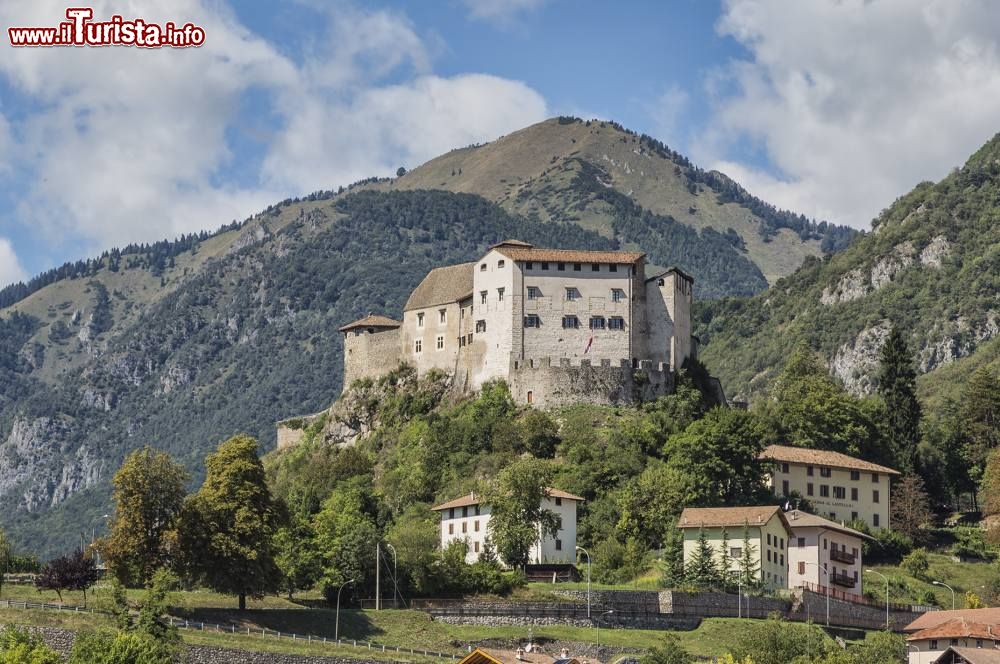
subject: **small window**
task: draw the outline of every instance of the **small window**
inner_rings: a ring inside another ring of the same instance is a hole
[[[823,549],[826,550],[827,550],[828,546],[828,542],[826,538],[824,538],[823,541]]]
[[[786,474],[789,473],[789,464],[787,463],[782,463],[781,466],[781,472]]]
[[[414,349],[415,353],[422,353],[422,340],[417,339],[419,340],[415,340],[415,342]]]
[[[562,504],[562,498],[560,497],[556,497],[555,500],[555,505],[557,506],[561,506]]]
[[[814,484],[812,483],[807,483],[807,496],[813,496],[814,494]]]
[[[768,533],[766,537],[767,544],[769,547],[772,543],[772,538],[770,533]]]
[[[879,481],[879,477],[878,473],[872,473],[871,476],[872,483],[878,483]]]
[[[860,478],[860,471],[853,470],[851,471],[850,472],[850,479],[853,481],[858,481]]]
[[[783,537],[782,536],[779,540],[779,548],[783,550],[784,550],[785,546],[785,541]]]
[[[477,320],[475,330],[476,333],[482,333],[486,331],[486,320]],[[470,341],[471,344],[471,338]]]
[[[498,269],[501,269],[505,267],[505,261],[501,259],[500,261],[499,259],[497,265]]]
[[[829,486],[827,485],[820,485],[820,496],[823,497],[829,497]]]
[[[609,272],[617,272],[617,264],[609,264]]]
[[[930,641],[930,650],[938,650],[938,640],[934,639]]]
[[[466,345],[466,341],[465,336],[462,336],[458,338],[458,343],[459,347],[463,347]]]
[[[664,287],[665,285],[665,280],[662,278],[661,278],[657,280],[657,285],[660,287]]]
[[[805,562],[798,562],[798,574],[801,575],[805,575],[805,569],[806,565]]]
[[[480,507],[478,504],[474,506],[474,514],[477,516],[481,515],[480,514]]]
[[[806,546],[806,538],[804,537],[800,537],[798,538],[797,539],[797,546],[801,548]]]
[[[836,519],[836,513],[834,512],[830,512],[829,515],[829,519],[833,521],[837,520]]]
[[[474,526],[474,530],[475,532],[479,532],[480,528],[480,523],[478,519],[473,522]]]
[[[873,526],[876,527],[880,527],[880,518],[879,514],[874,514],[873,517]]]
[[[454,508],[450,508],[449,511],[449,517],[450,519],[454,519],[455,517],[455,510]]]
[[[556,539],[555,542],[555,550],[560,551],[562,550],[562,542],[560,539]]]
[[[614,330],[623,330],[625,326],[624,318],[620,317],[610,317],[608,320],[608,328]]]
[[[831,468],[827,467],[821,467],[820,469],[820,473],[821,477],[828,478],[832,477],[831,476]]]
[[[814,474],[814,467],[812,466],[807,466],[807,476],[813,476]]]
[[[592,271],[595,272],[599,272],[600,270],[600,264],[596,263],[592,264]]]
[[[851,516],[851,520],[853,521],[857,520],[859,515],[858,512],[854,511],[852,511]]]
[[[497,289],[498,297],[498,302],[503,302],[504,300],[505,288],[502,287]]]
[[[877,503],[876,504],[880,502],[880,494],[879,490],[873,490],[872,494],[873,496],[873,503]]]
[[[449,523],[449,535],[453,535],[454,533],[454,523]]]
[[[466,506],[462,508],[462,517],[464,518],[468,516],[468,507]]]
[[[566,301],[577,301],[580,297],[580,293],[577,288],[573,287],[565,287],[565,293]]]
[[[579,328],[580,324],[578,316],[570,315],[568,316],[564,316],[562,320],[562,327],[565,329],[575,329]]]
[[[742,556],[742,547],[730,547],[730,559],[740,559]]]
[[[524,317],[524,327],[529,328],[536,328],[540,327],[540,319],[538,315],[534,314],[530,314]]]
[[[473,333],[468,333],[467,336],[467,345],[471,345],[473,341]],[[484,324],[483,330],[485,331],[485,323],[483,320]]]
[[[529,262],[531,261],[525,263],[525,269],[528,270],[533,269],[533,262]]]
[[[473,545],[474,547],[474,552],[479,554],[480,550],[480,544],[477,540]]]
[[[605,329],[605,321],[604,317],[596,316],[590,318],[590,329]]]
[[[481,272],[485,272],[487,269],[487,265],[484,263],[480,265],[480,270]]]
[[[842,500],[846,499],[846,491],[845,487],[837,486],[833,487],[834,491],[834,498],[838,500]]]
[[[445,345],[445,337],[442,335],[438,335],[436,338],[436,349],[440,351],[444,349]]]
[[[612,302],[618,303],[624,300],[625,296],[625,292],[621,289],[616,288],[611,290],[611,296]]]
[[[462,524],[462,532],[463,534],[467,533],[468,522],[463,521]]]
[[[548,270],[549,268],[549,264],[546,262],[542,262],[541,265],[541,269],[544,270]]]
[[[779,565],[784,566],[784,554],[780,554],[780,558]]]
[[[772,550],[768,549],[766,555],[767,561],[770,562],[771,562],[771,551]]]
[[[526,399],[528,404],[532,404],[533,402],[533,392],[529,390],[526,395]]]
[[[580,263],[574,263],[573,269],[575,270],[573,271],[581,271],[582,269],[582,264]]]
[[[418,313],[417,316],[417,327],[420,328],[424,327],[424,313]]]
[[[788,496],[790,495],[789,488],[789,481],[787,480],[783,480],[782,482],[782,486],[783,496]]]
[[[565,271],[565,263],[559,262],[558,264],[557,262],[557,267],[558,271]]]
[[[444,325],[447,321],[447,312],[445,309],[441,309],[440,311],[439,309],[439,323]]]
[[[527,286],[527,297],[530,301],[541,297],[541,293],[540,289],[534,286]]]
[[[487,299],[488,291],[480,291],[480,295],[481,305],[486,305],[487,303]]]

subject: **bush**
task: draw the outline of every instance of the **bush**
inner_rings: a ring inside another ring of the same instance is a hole
[[[8,626],[0,632],[0,664],[60,664],[62,660],[58,654],[49,648],[36,636],[12,626]]]
[[[924,581],[928,581],[929,561],[926,549],[922,548],[917,548],[903,558],[901,566],[905,571],[915,578]]]
[[[992,562],[998,557],[995,549],[986,543],[983,531],[977,527],[960,527],[954,529],[956,541],[951,548],[951,553],[962,561],[977,560]]]
[[[175,650],[170,644],[162,642],[142,633],[119,631],[120,632],[83,633],[78,635],[72,651],[67,664],[171,664],[174,660]]]

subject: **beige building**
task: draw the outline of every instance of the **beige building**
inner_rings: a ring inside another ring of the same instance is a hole
[[[744,529],[748,529],[750,544],[753,548],[759,571],[762,587],[770,591],[788,588],[788,547],[792,533],[787,520],[778,506],[761,506],[756,507],[702,508],[686,508],[679,517],[678,526],[683,531],[684,562],[688,564],[696,549],[702,530],[714,551],[717,563],[734,573],[739,570],[739,561],[743,555]],[[723,550],[723,542],[728,538],[727,550]]]
[[[814,506],[816,512],[831,521],[844,522],[860,519],[873,528],[890,528],[890,486],[892,477],[900,475],[898,471],[876,464],[835,452],[787,446],[773,445],[766,448],[760,458],[770,463],[769,483],[775,496],[789,497],[795,492]]]
[[[1000,647],[1000,609],[990,608],[926,612],[903,629],[907,634],[909,664],[931,664],[939,661],[954,662],[992,662],[991,654],[995,655]],[[945,655],[949,649],[956,650],[960,656],[968,654],[968,657],[956,658]],[[1000,664],[1000,655],[994,659]]]
[[[482,502],[474,492],[431,508],[441,515],[440,538],[442,550],[455,540],[464,540],[468,547],[466,561],[471,564],[477,561],[484,550],[488,536],[488,526],[491,516],[490,506]],[[548,488],[548,494],[542,501],[541,508],[555,513],[560,518],[560,526],[555,536],[539,537],[529,552],[529,564],[573,564],[576,558],[577,516],[578,503],[583,502],[583,498],[555,488]]]
[[[872,538],[860,532],[818,516],[795,510],[784,513],[791,530],[788,550],[789,570],[789,588],[803,587],[820,592],[826,592],[827,586],[833,590],[843,599],[849,599],[853,596],[862,596],[863,578],[862,546],[864,540]]]
[[[675,268],[647,276],[643,252],[555,250],[538,248],[514,239],[494,245],[478,261],[433,269],[409,296],[400,321],[372,315],[340,328],[344,335],[345,388],[356,378],[381,376],[402,361],[414,365],[420,374],[435,368],[453,376],[454,387],[461,391],[476,391],[486,380],[505,379],[518,400],[543,405],[566,403],[585,394],[586,401],[627,402],[671,392],[672,374],[696,353],[691,332],[692,278]],[[645,378],[636,379],[636,371],[645,372]]]

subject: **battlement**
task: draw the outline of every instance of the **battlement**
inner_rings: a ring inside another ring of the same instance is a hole
[[[634,364],[631,360],[623,359],[616,362],[605,358],[595,363],[588,359],[545,357],[511,361],[508,380],[512,395],[517,402],[526,403],[545,408],[557,407],[580,403],[623,405],[650,401],[674,391],[674,377],[669,365],[642,359]]]

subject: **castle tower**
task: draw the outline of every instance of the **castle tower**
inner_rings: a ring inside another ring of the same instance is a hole
[[[344,335],[344,372],[343,389],[348,388],[354,380],[367,377],[375,378],[385,374],[394,369],[400,363],[400,341],[399,330],[401,322],[384,316],[369,314],[370,315],[338,328]]]
[[[687,359],[692,356],[691,313],[693,294],[693,278],[677,268],[671,268],[659,274],[646,279],[646,302],[649,331],[647,352],[650,359],[655,363],[667,363],[673,371],[679,370]]]

